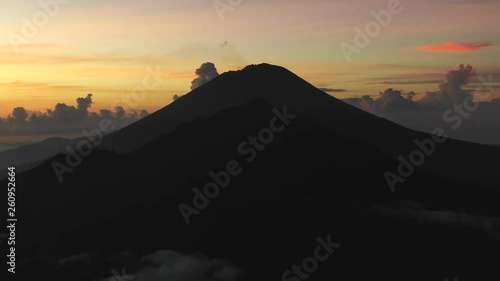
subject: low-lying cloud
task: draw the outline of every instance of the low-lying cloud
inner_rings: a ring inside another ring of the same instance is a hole
[[[467,227],[473,229],[483,232],[491,238],[500,241],[500,235],[499,231],[500,223],[500,218],[465,213],[452,210],[428,210],[416,204],[413,206],[406,206],[394,207],[385,205],[375,204],[371,206],[373,210],[379,213],[399,218],[416,220],[421,224],[437,225],[463,227]]]
[[[462,103],[468,97],[472,97],[473,94],[461,88],[470,82],[470,78],[477,75],[476,69],[469,65],[460,64],[453,70],[448,71],[445,76],[445,82],[439,85],[440,91],[432,92],[426,92],[421,99],[415,100],[416,93],[412,91],[407,93],[401,90],[396,90],[391,88],[379,93],[379,97],[375,99],[370,96],[364,96],[360,98],[354,98],[346,99],[345,101],[372,113],[377,114],[383,114],[389,111],[396,111],[412,109],[418,110],[440,109],[449,107],[456,103]]]
[[[29,258],[30,262],[42,262],[64,276],[66,273],[68,277],[80,275],[82,271],[87,273],[89,276],[88,280],[101,281],[166,281],[231,281],[236,280],[244,274],[244,271],[230,262],[219,258],[207,256],[199,253],[195,254],[188,254],[170,250],[159,250],[149,254],[143,255],[127,251],[112,253],[88,252],[76,253],[64,256],[53,256]]]
[[[136,273],[137,281],[157,281],[164,280],[187,281],[220,280],[234,280],[239,274],[239,270],[226,262],[219,259],[213,259],[202,256],[198,256],[184,255],[174,251],[168,250],[162,250],[151,254],[143,258],[143,261],[150,264]]]
[[[47,109],[46,112],[33,112],[21,107],[14,108],[9,116],[5,118],[0,118],[0,135],[23,135],[46,134],[75,134],[79,133],[84,129],[96,128],[102,118],[107,118],[113,121],[116,128],[120,128],[132,123],[150,114],[146,110],[136,111],[126,111],[123,107],[119,106],[112,109],[102,109],[97,112],[89,111],[94,103],[92,93],[84,97],[80,97],[76,99],[76,106],[70,105],[63,103],[57,103],[53,109]]]
[[[488,144],[500,144],[500,108],[499,97],[491,95],[493,87],[483,84],[477,90],[465,90],[464,86],[468,85],[473,77],[477,77],[477,70],[470,65],[459,64],[456,68],[447,72],[443,83],[439,85],[439,91],[426,92],[422,95],[417,95],[414,91],[407,92],[390,88],[380,93],[376,96],[369,95],[344,99],[343,101],[373,114],[390,120],[415,130],[430,132],[437,127],[445,128],[450,127],[449,120],[456,117],[451,115],[457,113],[464,121],[460,129],[451,132],[450,137]],[[490,95],[487,101],[481,102],[478,110],[473,113],[459,113],[460,108],[466,102],[471,107],[479,103],[475,100],[484,100],[484,92]],[[444,115],[449,109],[453,110],[453,114]],[[482,83],[487,80],[478,79]]]
[[[476,69],[469,65],[465,66],[463,64],[459,64],[455,70],[448,71],[445,77],[445,82],[439,86],[441,92],[433,93],[426,93],[424,97],[417,102],[424,105],[439,107],[447,107],[452,105],[456,103],[461,103],[468,97],[472,95],[461,88],[468,84],[471,78],[477,74]]]
[[[169,250],[161,250],[140,258],[140,263],[143,265],[135,272],[127,272],[127,277],[135,281],[162,281],[166,280],[173,281],[230,281],[234,280],[241,275],[242,271],[226,261],[216,258],[211,258],[200,255],[188,255]],[[103,281],[111,281],[116,280],[116,276],[111,276]]]

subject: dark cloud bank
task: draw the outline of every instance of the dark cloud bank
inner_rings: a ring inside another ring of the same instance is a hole
[[[449,137],[486,144],[500,144],[500,97],[495,96],[493,89],[488,78],[477,75],[476,70],[472,66],[460,64],[453,70],[448,71],[445,76],[445,81],[439,85],[439,91],[425,93],[420,99],[416,99],[416,92],[407,92],[390,88],[381,93],[375,98],[367,95],[359,98],[352,98],[344,99],[345,102],[364,110],[415,130],[429,132],[438,127],[444,129]],[[477,79],[478,88],[466,91],[463,87],[469,84],[473,78]],[[476,102],[475,98],[490,100],[486,102]]]
[[[106,117],[111,120],[117,129],[123,127],[148,115],[148,112],[144,110],[134,111],[126,111],[123,107],[119,106],[112,109],[102,109],[98,112],[91,112],[90,110],[93,104],[92,94],[89,94],[85,97],[80,97],[76,99],[76,106],[70,105],[63,103],[57,103],[53,109],[47,109],[46,112],[31,112],[22,107],[16,107],[7,118],[0,118],[0,135],[25,135],[48,134],[75,134],[79,133],[84,129],[89,129],[98,127],[99,121]]]

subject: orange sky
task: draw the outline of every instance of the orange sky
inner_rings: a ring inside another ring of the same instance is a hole
[[[339,46],[343,42],[354,44],[355,26],[362,28],[374,19],[371,13],[386,9],[390,1],[292,0],[264,1],[260,0],[244,1],[219,17],[212,0],[160,1],[104,1],[100,0],[72,1],[43,9],[36,0],[12,1],[0,0],[2,5],[0,31],[4,36],[0,40],[0,116],[5,117],[20,105],[30,111],[46,111],[60,101],[74,106],[76,98],[92,93],[94,102],[93,111],[103,108],[112,108],[121,97],[129,95],[133,88],[141,85],[148,68],[160,68],[162,82],[156,88],[148,90],[146,98],[137,104],[137,108],[153,111],[170,103],[174,94],[183,94],[189,91],[191,81],[195,78],[194,71],[202,62],[214,62],[220,73],[241,68],[249,64],[265,62],[284,66],[319,87],[344,89],[348,91],[332,93],[338,97],[373,95],[390,87],[422,93],[436,90],[446,71],[461,63],[474,65],[480,74],[500,73],[499,34],[496,30],[499,23],[500,4],[487,1],[401,1],[402,13],[391,15],[391,21],[357,54],[352,55],[349,63]],[[44,13],[48,20],[35,31],[27,34],[26,25],[42,18]]]

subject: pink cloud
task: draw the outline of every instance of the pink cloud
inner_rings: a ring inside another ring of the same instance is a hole
[[[413,50],[428,52],[468,52],[479,51],[483,48],[496,45],[492,42],[467,43],[451,42],[445,42],[435,45],[426,45],[418,46],[414,48],[409,49]]]

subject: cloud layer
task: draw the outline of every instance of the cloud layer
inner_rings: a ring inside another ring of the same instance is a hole
[[[471,78],[477,75],[476,69],[469,65],[458,64],[454,70],[448,71],[445,75],[445,82],[439,85],[440,91],[430,92],[424,93],[423,97],[419,99],[415,99],[416,93],[411,91],[406,93],[402,90],[396,90],[391,88],[379,93],[379,97],[375,99],[368,95],[357,98],[344,99],[345,102],[372,113],[379,115],[396,111],[409,110],[429,110],[444,109],[459,103],[463,103],[467,98],[473,98],[474,93],[463,89],[465,85],[469,84]],[[485,88],[488,87],[484,85],[481,87]]]
[[[342,101],[371,113],[385,118],[415,130],[430,132],[436,127],[451,128],[449,135],[454,138],[488,144],[500,144],[500,101],[500,97],[493,96],[493,88],[481,81],[483,77],[478,77],[480,84],[476,90],[465,90],[464,86],[468,85],[473,77],[477,76],[476,69],[469,65],[458,64],[455,69],[448,71],[445,75],[445,81],[439,85],[439,91],[429,92],[424,93],[420,99],[416,98],[417,94],[411,91],[407,92],[390,88],[376,96],[367,95],[357,98],[349,98]],[[473,112],[462,112],[466,105],[470,108],[479,108]],[[475,102],[477,96],[484,100],[487,95],[489,102]],[[459,130],[457,124],[461,125]]]
[[[76,106],[70,105],[63,103],[57,103],[53,109],[47,109],[46,112],[31,112],[22,107],[17,107],[13,109],[11,114],[6,118],[0,118],[0,135],[19,135],[50,134],[78,134],[84,129],[98,128],[101,119],[106,118],[110,119],[117,129],[132,123],[150,114],[146,110],[138,111],[131,111],[127,112],[123,107],[118,106],[113,109],[102,109],[97,112],[91,112],[90,110],[93,104],[92,93],[84,97],[80,97],[76,99]]]
[[[242,272],[232,265],[222,260],[215,258],[210,258],[200,255],[186,255],[170,250],[160,250],[142,258],[142,263],[146,265],[135,273],[130,275],[135,276],[135,281],[161,281],[165,280],[178,281],[231,281],[236,279]],[[109,281],[115,279],[111,278]]]

